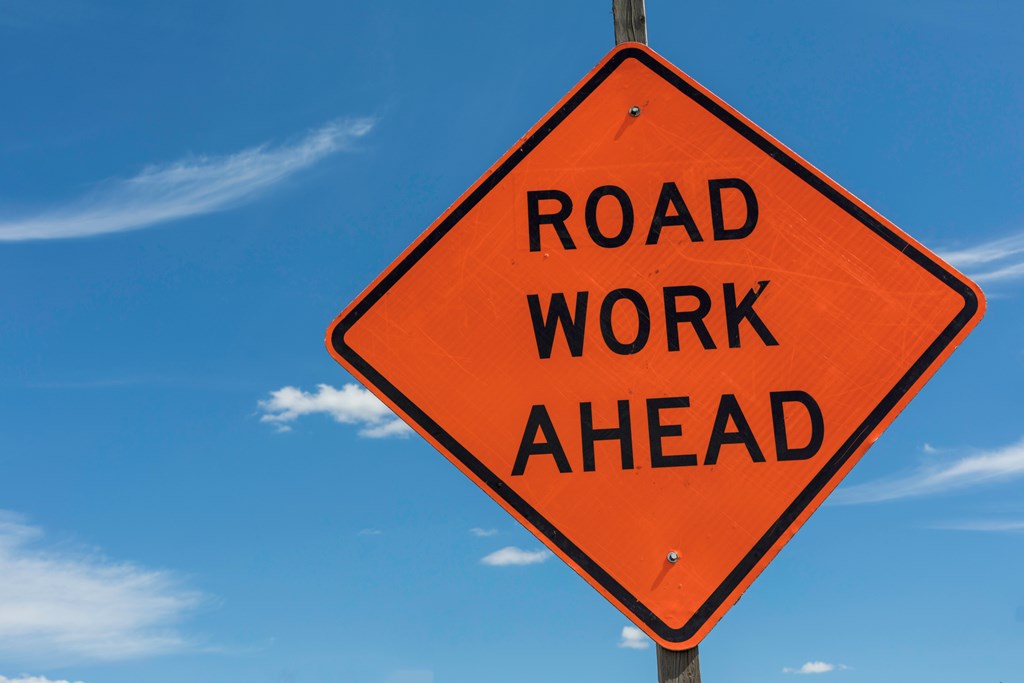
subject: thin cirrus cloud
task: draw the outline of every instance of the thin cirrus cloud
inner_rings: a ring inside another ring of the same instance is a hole
[[[639,650],[648,649],[651,642],[647,635],[641,630],[634,626],[628,625],[622,628],[618,645],[619,648]]]
[[[93,552],[70,550],[64,545],[45,545],[42,530],[12,512],[0,512],[0,629],[0,656],[21,661],[38,661],[51,665],[56,661],[115,661],[182,651],[194,647],[176,628],[179,622],[202,603],[203,597],[197,592],[184,588],[176,576],[168,572],[149,569],[125,562],[114,562]]]
[[[357,535],[363,537],[378,536],[383,535],[383,531],[379,529],[371,528],[365,528],[360,530]]]
[[[270,398],[259,401],[258,406],[262,413],[260,420],[273,425],[280,431],[291,431],[291,423],[304,416],[318,414],[330,416],[338,423],[359,425],[359,435],[368,438],[407,437],[412,430],[394,414],[388,407],[369,391],[353,383],[347,383],[340,389],[324,384],[318,385],[315,392],[307,392],[292,386],[286,386],[270,393]]]
[[[783,673],[792,674],[822,674],[831,672],[837,670],[845,670],[849,668],[844,665],[838,665],[822,661],[810,661],[797,668],[785,667],[782,670]]]
[[[199,156],[164,165],[148,166],[135,176],[104,181],[89,192],[60,206],[16,216],[0,216],[0,241],[21,241],[84,237],[139,229],[183,218],[220,211],[253,200],[267,190],[327,157],[348,147],[353,140],[366,134],[374,127],[371,119],[332,122],[312,131],[292,144],[276,146],[261,145],[223,156]]]
[[[479,538],[490,537],[494,536],[498,534],[498,530],[493,528],[487,529],[482,528],[478,527],[473,528],[469,529],[469,533],[474,536]]]
[[[481,559],[481,563],[490,566],[522,566],[542,563],[552,557],[550,551],[543,549],[531,551],[512,546],[508,546],[487,555]]]
[[[44,676],[34,676],[24,675],[14,678],[9,678],[0,674],[0,683],[72,683],[72,682],[65,679],[56,680],[50,679]],[[80,681],[76,681],[74,683],[83,683]]]
[[[829,501],[834,504],[846,505],[884,502],[964,490],[977,486],[1008,481],[1024,476],[1024,439],[1013,444],[988,451],[978,452],[958,459],[940,463],[929,462],[908,473],[890,478],[842,488],[836,491]]]
[[[952,265],[962,270],[980,284],[1003,282],[1024,277],[1024,232],[987,242],[968,248],[939,253],[943,258]]]

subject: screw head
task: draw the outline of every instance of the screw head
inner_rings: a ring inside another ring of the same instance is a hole
[[[667,558],[668,563],[676,563],[679,559],[679,554],[673,550],[668,553]]]
[[[629,115],[633,117],[637,117],[640,115],[641,111],[640,107],[633,105],[628,111]]]

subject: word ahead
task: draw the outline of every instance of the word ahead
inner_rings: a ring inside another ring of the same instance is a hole
[[[819,452],[824,436],[824,424],[820,407],[806,391],[770,392],[769,396],[776,459],[780,461],[806,460]],[[737,444],[744,446],[751,460],[756,463],[767,462],[762,450],[734,394],[725,394],[720,397],[710,440],[704,452],[703,465],[716,465],[723,444]],[[634,469],[630,401],[621,399],[617,402],[618,422],[614,427],[595,428],[592,403],[580,403],[581,458],[583,472],[595,471],[595,444],[599,441],[614,441],[619,443],[622,470]],[[664,454],[662,438],[682,436],[682,425],[662,423],[662,411],[675,408],[689,408],[691,399],[686,396],[646,399],[647,435],[651,468],[696,466],[699,458],[693,453]],[[512,475],[523,475],[530,456],[551,455],[560,474],[572,471],[567,455],[546,408],[542,405],[534,405],[531,409],[525,432],[516,457]],[[811,435],[808,443],[801,447],[790,447],[786,427],[786,403],[798,403],[806,412],[811,422]]]

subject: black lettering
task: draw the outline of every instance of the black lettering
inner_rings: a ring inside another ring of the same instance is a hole
[[[579,292],[576,297],[575,316],[570,314],[565,295],[557,292],[552,294],[547,316],[542,312],[539,296],[535,294],[528,294],[527,298],[534,332],[540,358],[550,359],[557,329],[561,327],[572,357],[579,357],[583,354],[584,336],[588,296],[588,292]]]
[[[734,395],[725,394],[721,398],[712,431],[704,464],[709,465],[716,464],[722,445],[727,444],[744,444],[753,462],[765,462],[765,458],[743,413]],[[736,431],[726,431],[730,418],[736,427]]]
[[[647,411],[648,433],[650,445],[651,464],[652,468],[683,466],[694,466],[698,465],[696,454],[680,454],[664,455],[662,439],[682,435],[682,426],[677,424],[670,424],[666,425],[661,423],[660,411],[675,408],[689,408],[689,397],[668,397],[648,399],[646,403]]]
[[[678,351],[680,346],[678,325],[685,322],[691,324],[704,349],[708,350],[717,348],[703,320],[710,310],[711,306],[711,299],[709,294],[703,289],[697,286],[689,285],[665,287],[663,291],[665,311],[668,351]],[[684,296],[695,298],[697,305],[693,310],[680,311],[677,306],[677,299]]]
[[[620,246],[626,243],[631,235],[634,224],[634,214],[631,202],[626,192],[617,186],[608,185],[599,187],[592,191],[587,200],[585,211],[585,220],[588,231],[594,243],[601,247],[612,248]],[[614,196],[620,205],[622,217],[622,221],[619,232],[611,237],[607,237],[601,232],[597,223],[597,210],[600,199],[606,196]]]
[[[781,392],[771,392],[770,397],[771,409],[777,459],[781,461],[807,460],[816,454],[822,446],[824,434],[824,425],[823,418],[820,408],[816,402],[808,393],[801,391],[785,391]],[[807,445],[797,448],[790,447],[785,422],[785,403],[798,403],[804,406],[810,419],[811,427],[811,433]]]
[[[527,191],[528,223],[530,251],[535,252],[541,251],[540,226],[547,224],[553,227],[564,249],[571,250],[576,248],[569,233],[565,223],[572,210],[572,200],[566,193],[558,190]],[[540,213],[540,202],[545,200],[559,201],[560,207],[553,213]]]
[[[674,182],[665,182],[662,187],[646,241],[648,245],[658,244],[662,227],[683,225],[691,242],[701,242],[703,239],[691,214],[678,188]],[[667,215],[670,207],[675,210],[675,215]]]
[[[600,314],[600,324],[603,338],[609,349],[620,355],[631,355],[640,351],[646,344],[649,338],[651,325],[648,306],[640,293],[628,288],[622,288],[611,291],[605,298],[602,304]],[[615,303],[621,300],[627,300],[631,302],[637,312],[638,322],[636,337],[629,343],[622,343],[616,338],[612,324],[612,313]]]
[[[758,219],[758,205],[756,197],[751,187],[743,180],[736,178],[709,180],[709,191],[714,239],[717,241],[741,239],[746,237],[753,231]],[[747,212],[744,224],[737,228],[726,228],[723,213],[723,206],[721,192],[725,187],[739,190],[743,195],[746,205]]]
[[[546,408],[542,405],[534,405],[531,409],[514,465],[512,472],[512,476],[518,476],[524,473],[529,457],[535,455],[549,454],[553,456],[556,465],[560,473],[572,473],[569,463]],[[543,435],[544,441],[539,442],[535,441],[538,431]]]
[[[633,453],[630,412],[628,400],[619,400],[617,404],[618,408],[618,426],[612,428],[594,429],[593,424],[592,404],[588,402],[581,403],[580,408],[582,443],[583,467],[584,471],[595,471],[595,442],[600,440],[619,441],[620,446],[622,470],[633,469]]]
[[[726,321],[730,348],[740,348],[740,343],[739,325],[745,318],[766,346],[777,346],[778,342],[761,319],[753,309],[754,304],[770,282],[768,281],[759,281],[756,289],[750,289],[737,305],[735,285],[731,283],[723,283]]]

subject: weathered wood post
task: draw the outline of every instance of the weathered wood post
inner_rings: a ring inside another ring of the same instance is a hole
[[[647,45],[647,36],[644,0],[613,0],[613,19],[616,45],[625,42],[639,42]]]
[[[701,683],[698,648],[696,646],[690,649],[680,651],[670,650],[658,644],[657,649],[657,662],[659,683]]]
[[[698,648],[696,646],[687,650],[675,651],[657,645],[657,663],[659,683],[701,683]],[[647,45],[647,30],[644,0],[613,0],[612,7],[615,41],[616,45],[625,42],[638,42]]]

